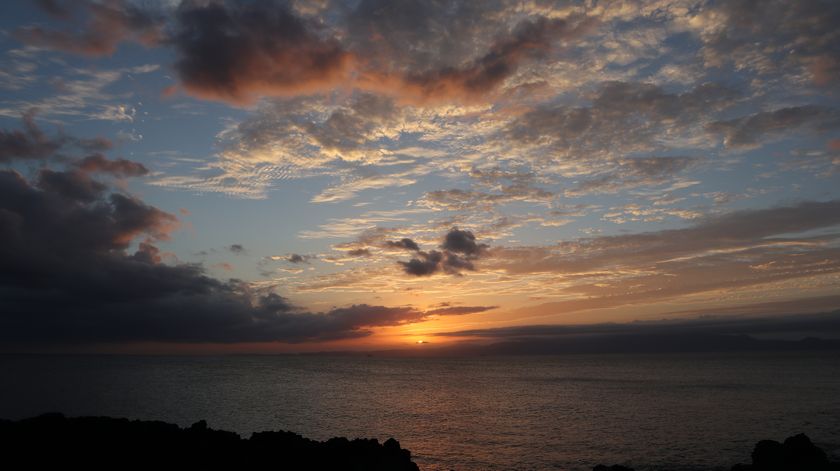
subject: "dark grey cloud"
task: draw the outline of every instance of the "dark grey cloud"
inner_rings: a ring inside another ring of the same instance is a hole
[[[398,264],[402,266],[405,273],[414,276],[429,276],[439,272],[454,275],[461,275],[461,271],[475,271],[474,261],[479,258],[489,246],[485,244],[478,244],[473,233],[469,231],[453,228],[445,235],[441,247],[442,251],[434,250],[428,251],[416,250],[415,256],[406,262],[400,260]]]
[[[36,0],[36,4],[43,10],[55,18],[66,19],[72,16],[72,12],[68,7],[70,6],[59,0]]]
[[[389,248],[395,248],[416,251],[420,250],[418,244],[411,239],[407,238],[403,238],[397,241],[386,241],[385,246]]]
[[[425,312],[429,315],[464,315],[484,312],[495,309],[499,306],[441,306]]]
[[[496,1],[476,2],[447,2],[419,0],[362,0],[348,13],[346,21],[348,36],[347,43],[349,48],[355,51],[366,51],[374,68],[399,72],[428,70],[442,67],[454,67],[472,59],[475,54],[474,44],[491,44],[495,31],[504,26],[501,17],[503,5]]]
[[[315,258],[313,255],[304,255],[293,253],[287,256],[285,260],[290,263],[296,264],[307,263],[311,260]]]
[[[288,300],[273,293],[255,292],[244,283],[233,280],[225,282],[207,276],[199,265],[164,265],[154,241],[167,237],[175,218],[132,197],[111,191],[103,184],[94,184],[80,172],[43,171],[35,186],[14,170],[1,170],[0,175],[0,261],[0,344],[16,344],[154,341],[173,342],[298,342],[368,336],[372,327],[424,321],[429,315],[444,315],[444,312],[427,313],[411,307],[390,307],[361,304],[320,313],[307,312],[294,307]],[[132,240],[145,240],[132,252]]]
[[[625,156],[667,148],[662,139],[693,135],[693,126],[713,118],[719,112],[735,103],[739,93],[731,88],[713,83],[705,83],[679,93],[671,92],[654,84],[612,81],[603,84],[591,93],[589,106],[570,106],[563,104],[542,105],[512,120],[496,138],[500,142],[512,141],[541,149],[541,156],[535,160],[545,162],[561,160],[569,162],[586,162],[581,171],[614,168],[622,162]],[[625,166],[634,162],[627,159]]]
[[[55,171],[48,169],[42,169],[38,175],[38,187],[41,189],[69,199],[85,202],[89,202],[97,200],[107,188],[106,185],[91,178],[87,173],[79,171]]]
[[[576,186],[564,192],[568,196],[575,196],[594,193],[614,193],[625,189],[662,184],[669,182],[678,174],[703,160],[697,157],[673,156],[663,157],[642,157],[619,159],[613,168],[597,177],[585,180]]]
[[[620,139],[635,141],[641,138],[648,138],[662,130],[663,126],[696,122],[700,118],[732,104],[738,93],[730,88],[714,83],[705,83],[682,93],[667,92],[661,87],[654,84],[612,81],[602,84],[591,97],[591,107],[571,107],[560,105],[540,107],[513,121],[507,130],[507,136],[521,142],[537,142],[555,136],[557,143],[568,146],[580,144],[583,136],[607,139],[608,143],[597,143],[607,145],[620,142]]]
[[[815,85],[837,87],[840,68],[840,35],[836,26],[840,20],[840,4],[831,0],[803,0],[794,2],[782,0],[759,1],[755,0],[734,0],[707,5],[700,15],[709,15],[708,21],[714,21],[714,27],[700,33],[704,45],[701,53],[709,67],[735,66],[739,69],[747,68],[767,76],[777,75],[781,72],[793,76],[799,76],[803,71]]]
[[[25,113],[22,119],[23,125],[23,130],[0,130],[0,162],[4,163],[16,159],[40,159],[50,156],[64,144],[60,139],[53,139],[46,136],[34,122],[35,110]]]
[[[592,100],[592,108],[607,116],[611,116],[620,118],[632,115],[641,114],[657,121],[684,119],[691,119],[691,115],[697,115],[727,103],[738,96],[737,92],[723,85],[710,82],[701,84],[690,90],[680,93],[673,93],[665,91],[661,86],[647,83],[612,81],[602,85]]]
[[[286,95],[332,88],[341,79],[351,58],[336,40],[321,38],[307,22],[293,13],[285,3],[272,1],[240,3],[228,2],[183,2],[177,10],[174,34],[169,40],[179,54],[175,66],[184,88],[189,92],[200,97],[237,103],[248,103],[262,95]]]
[[[122,41],[134,41],[149,45],[163,43],[174,48],[177,55],[175,66],[182,87],[194,96],[246,105],[263,96],[285,96],[325,92],[343,85],[389,94],[403,101],[420,102],[442,100],[469,101],[487,97],[529,61],[545,60],[556,44],[580,38],[591,30],[594,20],[580,14],[557,19],[534,15],[512,22],[505,2],[462,2],[365,0],[354,5],[333,5],[328,18],[307,15],[305,11],[286,1],[241,2],[237,1],[183,1],[175,8],[165,4],[154,7],[125,0],[106,2],[87,0],[71,5],[84,14],[75,15],[68,4],[56,1],[39,2],[45,11],[68,28],[61,30],[32,26],[17,30],[16,36],[28,44],[87,55],[105,55],[113,53]]]
[[[290,301],[267,289],[258,289],[238,280],[223,281],[208,276],[200,264],[165,264],[157,242],[168,239],[179,223],[176,217],[114,187],[96,177],[103,174],[130,177],[146,173],[142,165],[127,160],[109,160],[100,154],[82,159],[52,158],[60,168],[47,167],[50,147],[24,155],[29,159],[40,158],[43,164],[31,180],[14,169],[0,169],[0,344],[14,350],[15,345],[27,345],[127,342],[299,342],[369,336],[373,327],[418,322],[447,313],[440,311],[433,314],[408,306],[388,307],[362,304],[315,313],[296,308]],[[34,129],[25,138],[43,140]],[[292,254],[289,260],[305,261],[308,257]],[[227,248],[235,252],[245,249],[236,243]]]
[[[67,30],[46,29],[39,26],[32,26],[20,29],[15,32],[16,37],[27,44],[61,51],[94,56],[108,55],[114,53],[121,42],[130,40],[148,45],[156,44],[160,40],[164,21],[163,13],[146,7],[142,8],[129,1],[115,0],[104,2],[84,0],[71,2],[62,2],[53,0],[37,2],[45,11],[55,18],[66,21]],[[76,21],[77,15],[86,18],[84,23]]]
[[[781,108],[773,111],[765,111],[730,120],[711,122],[706,129],[713,134],[722,134],[726,147],[748,147],[760,144],[765,137],[776,137],[786,133],[804,130],[817,133],[840,129],[840,113],[835,109],[814,105]]]
[[[239,244],[233,244],[229,246],[228,245],[228,250],[236,254],[240,254],[245,252],[245,249],[243,245]]]
[[[568,19],[539,17],[521,21],[510,31],[495,38],[486,54],[465,65],[432,69],[420,72],[408,72],[401,78],[402,84],[398,85],[399,93],[406,98],[420,101],[445,99],[459,101],[468,101],[483,97],[495,90],[509,77],[516,73],[520,66],[527,60],[539,60],[547,55],[555,41],[575,39],[584,35],[589,29],[591,22],[584,18]],[[375,83],[372,88],[377,89]]]
[[[559,44],[580,38],[589,32],[593,23],[589,17],[571,15],[565,18],[549,18],[537,15],[511,21],[507,4],[503,2],[448,2],[409,0],[392,1],[363,0],[346,17],[347,38],[344,43],[366,64],[357,84],[360,88],[392,94],[402,101],[417,103],[440,101],[473,101],[488,98],[509,78],[515,75],[527,63],[546,59]]]
[[[436,334],[445,337],[472,338],[482,340],[477,344],[467,344],[439,350],[439,354],[540,354],[581,353],[698,352],[731,351],[836,350],[840,345],[840,310],[828,313],[773,316],[712,316],[697,318],[580,325],[529,325],[490,329],[477,329]]]
[[[436,334],[440,336],[504,338],[530,338],[572,336],[596,334],[676,333],[689,331],[699,333],[707,333],[737,335],[749,334],[822,332],[831,336],[840,336],[840,311],[830,313],[783,315],[768,317],[760,315],[745,316],[741,315],[708,315],[701,317],[615,323],[572,325],[527,325],[498,328],[466,330]]]
[[[416,276],[429,276],[437,272],[441,269],[441,263],[445,257],[441,252],[435,251],[425,252],[421,251],[417,253],[417,257],[411,259],[407,262],[399,261],[398,263],[403,266],[405,273]]]
[[[475,235],[471,231],[454,228],[447,233],[441,246],[441,248],[450,252],[459,253],[468,256],[478,256],[480,252],[488,247],[486,244],[477,244]]]
[[[18,130],[0,129],[0,163],[8,163],[14,160],[38,160],[56,156],[59,151],[71,148],[79,150],[95,152],[107,150],[113,145],[109,140],[102,138],[83,139],[60,134],[53,136],[49,136],[39,127],[35,121],[37,109],[32,109],[22,115],[22,129]],[[113,161],[108,164],[115,168],[125,166],[118,161]],[[98,158],[92,155],[89,165],[95,165]],[[140,168],[139,164],[133,163],[136,168]]]
[[[109,174],[120,177],[133,177],[142,176],[148,174],[148,169],[140,163],[124,159],[116,159],[112,160],[107,158],[101,154],[94,154],[80,160],[76,164],[80,169],[86,172],[100,172]]]

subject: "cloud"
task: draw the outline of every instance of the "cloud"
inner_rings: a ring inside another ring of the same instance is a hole
[[[739,94],[731,89],[714,83],[702,84],[682,93],[672,93],[655,84],[611,81],[601,85],[591,96],[591,107],[572,107],[560,104],[542,106],[526,113],[509,124],[502,137],[524,143],[537,144],[549,144],[568,155],[576,152],[601,151],[618,146],[625,152],[649,149],[658,137],[682,131],[690,124],[695,123],[715,111],[729,106]]]
[[[782,237],[786,234],[800,234],[817,229],[840,225],[840,200],[822,201],[809,201],[790,206],[751,210],[745,210],[703,218],[693,225],[685,228],[641,233],[598,237],[566,242],[547,249],[542,258],[535,258],[528,248],[514,249],[495,249],[494,255],[513,262],[509,268],[513,271],[547,270],[554,272],[577,273],[626,266],[646,266],[654,263],[684,260],[716,254],[728,249],[743,249],[777,243],[783,246],[788,243],[807,242],[808,237]],[[522,255],[523,266],[517,263],[517,251]],[[819,243],[814,249],[824,248]]]
[[[29,93],[20,93],[7,96],[5,100],[0,101],[0,116],[17,117],[34,109],[38,110],[38,114],[49,118],[53,121],[72,119],[98,120],[120,122],[130,122],[134,120],[140,103],[128,104],[124,101],[137,92],[119,93],[114,90],[120,87],[122,79],[134,79],[133,75],[150,73],[159,69],[157,65],[145,65],[114,69],[106,69],[99,67],[81,67],[67,64],[55,71],[49,70],[48,75],[33,73],[27,76],[35,83],[41,83],[49,85],[53,91],[45,94],[43,89],[28,88]],[[31,54],[36,54],[27,49],[23,49]],[[59,60],[58,64],[65,63]],[[136,88],[134,83],[131,88]]]
[[[142,173],[138,164],[125,160],[111,161],[99,155],[92,159],[53,159],[65,168],[48,168],[46,151],[38,152],[43,164],[31,181],[14,169],[0,169],[0,344],[25,345],[127,342],[253,342],[274,341],[291,342],[320,341],[371,335],[374,327],[420,322],[447,312],[428,313],[409,306],[390,307],[359,304],[318,313],[302,310],[269,288],[256,287],[237,280],[222,281],[208,276],[200,265],[180,263],[166,264],[157,243],[169,238],[179,224],[177,218],[96,178],[104,173],[113,176],[134,176]],[[237,244],[228,247],[235,252],[243,247]],[[219,263],[218,268],[227,269],[231,266]]]
[[[22,116],[23,130],[0,130],[0,162],[5,163],[15,159],[41,159],[50,156],[64,145],[60,139],[50,139],[42,132],[34,122],[35,110],[31,110]]]
[[[337,152],[348,160],[352,160],[353,151],[366,147],[369,141],[386,134],[382,130],[387,127],[392,120],[398,118],[399,112],[391,98],[365,93],[358,93],[348,105],[333,110],[323,121],[317,122],[310,121],[301,125],[312,139],[326,151]]]
[[[74,25],[77,29],[73,31],[62,31],[46,29],[36,26],[21,28],[14,33],[17,38],[29,45],[90,56],[100,56],[113,54],[121,42],[130,40],[147,45],[155,45],[161,38],[161,32],[163,25],[163,17],[161,13],[141,8],[128,1],[114,0],[103,2],[83,0],[72,4],[74,10],[84,10],[88,21],[83,25]],[[38,4],[54,17],[62,20],[71,21],[75,18],[71,13],[70,6],[59,2],[43,1]]]
[[[412,240],[408,238],[404,238],[397,241],[386,241],[385,246],[389,248],[395,248],[408,250],[413,251],[419,251],[420,249],[417,243]]]
[[[239,244],[233,244],[229,246],[228,245],[228,250],[233,253],[238,254],[244,253],[245,249],[243,245]]]
[[[312,201],[321,203],[342,201],[355,197],[360,191],[415,184],[419,165],[405,158],[405,165],[388,149],[399,144],[400,135],[407,127],[402,110],[395,107],[391,99],[358,92],[343,98],[312,97],[264,100],[243,120],[219,133],[220,150],[217,161],[201,168],[197,175],[160,177],[154,181],[161,186],[185,188],[197,191],[218,191],[241,197],[264,198],[277,180],[329,175],[337,180],[312,197]],[[390,171],[384,172],[374,165],[388,163]]]
[[[181,2],[174,10],[143,8],[127,1],[81,3],[88,23],[76,25],[74,16],[59,2],[42,2],[42,6],[53,18],[76,26],[77,31],[62,31],[33,26],[17,30],[17,37],[28,44],[93,56],[112,54],[123,40],[151,44],[164,44],[175,49],[177,56],[175,67],[184,90],[197,97],[247,106],[263,96],[284,97],[329,92],[341,88],[373,91],[412,103],[485,101],[526,64],[548,59],[557,46],[579,39],[593,30],[595,19],[579,13],[567,14],[562,18],[531,15],[513,22],[507,18],[504,5],[489,4],[463,5],[441,8],[431,3],[414,1],[390,2],[364,1],[350,8],[336,9],[332,17],[308,16],[305,9],[291,8],[287,2]],[[435,31],[446,31],[445,38]]]
[[[453,189],[443,190],[436,190],[425,193],[418,203],[423,206],[437,210],[459,211],[481,209],[490,209],[496,206],[514,202],[549,203],[555,198],[555,194],[549,191],[526,184],[513,184],[500,187],[496,193],[472,190]]]
[[[585,17],[553,18],[537,17],[525,19],[491,40],[488,50],[481,55],[457,64],[429,61],[414,57],[410,67],[400,67],[406,55],[418,56],[417,49],[435,41],[430,31],[417,25],[446,22],[455,43],[455,36],[475,32],[478,22],[471,31],[465,21],[454,16],[441,19],[441,9],[421,2],[402,2],[392,5],[369,1],[362,2],[332,29],[317,30],[315,24],[278,2],[267,2],[258,4],[190,3],[180,7],[177,15],[176,32],[170,40],[181,57],[176,65],[184,89],[196,96],[246,105],[261,96],[286,96],[323,92],[343,87],[384,93],[406,102],[472,101],[485,98],[518,70],[524,62],[546,58],[554,43],[579,38],[590,30],[592,20]],[[467,10],[490,17],[488,8],[458,6],[458,10]],[[394,41],[383,47],[388,39],[406,43],[406,47],[400,49]],[[461,32],[455,32],[456,23],[464,23]],[[452,48],[467,51],[466,43]]]
[[[836,3],[817,0],[807,0],[792,2],[777,0],[761,2],[761,9],[755,8],[756,3],[750,0],[737,0],[708,5],[691,18],[688,23],[689,28],[697,33],[703,43],[701,54],[707,67],[718,67],[731,66],[756,72],[764,76],[772,76],[781,73],[792,78],[806,72],[814,85],[836,87],[838,83],[836,73],[840,64],[840,49],[837,45],[837,24],[840,19],[840,7]]]
[[[824,332],[834,336],[840,334],[840,313],[799,314],[791,315],[789,311],[781,315],[769,317],[764,313],[757,312],[750,315],[718,315],[710,314],[700,317],[667,319],[626,323],[616,323],[569,325],[526,325],[498,328],[469,330],[440,333],[439,336],[474,337],[504,339],[524,339],[573,337],[583,335],[608,335],[659,334],[673,334],[689,332],[710,334],[735,335],[777,333],[798,334]]]
[[[248,104],[261,96],[288,96],[301,93],[329,90],[344,80],[353,57],[344,50],[336,39],[322,39],[306,21],[296,16],[283,3],[270,1],[254,3],[211,3],[183,2],[177,10],[175,32],[169,40],[179,54],[175,66],[185,90],[198,97],[238,104]]]
[[[101,154],[96,154],[84,158],[77,163],[78,168],[86,172],[100,172],[109,174],[120,177],[133,177],[142,176],[148,174],[148,169],[140,163],[124,159],[109,160]]]
[[[703,159],[695,157],[638,157],[617,160],[615,167],[596,177],[583,181],[575,187],[565,191],[566,196],[578,196],[595,193],[615,193],[622,190],[644,186],[650,186],[668,183],[679,173],[695,165]]]
[[[840,113],[833,109],[814,105],[781,108],[773,111],[764,111],[743,117],[730,120],[712,122],[707,125],[707,129],[710,133],[723,135],[725,146],[733,148],[756,147],[765,143],[765,137],[774,137],[787,133],[803,130],[817,133],[840,129]]]
[[[312,203],[323,203],[344,201],[356,197],[359,192],[366,190],[387,188],[395,186],[400,187],[411,185],[417,181],[409,176],[414,171],[409,171],[401,174],[391,175],[366,175],[356,178],[352,177],[334,186],[328,187],[311,199]]]
[[[368,257],[372,255],[371,251],[368,249],[361,248],[359,249],[353,249],[346,252],[348,256],[353,257]]]
[[[486,244],[477,244],[475,236],[471,231],[452,228],[446,235],[441,248],[448,251],[462,254],[468,256],[476,256],[488,247]]]
[[[417,257],[411,259],[407,262],[399,261],[398,263],[403,266],[405,273],[416,276],[428,276],[433,274],[440,270],[444,255],[440,252],[436,251],[424,252],[421,251],[417,253]]]
[[[695,223],[686,228],[578,239],[542,247],[494,247],[482,256],[482,267],[489,271],[503,271],[507,276],[528,277],[550,276],[565,284],[560,292],[568,296],[567,300],[522,309],[530,314],[566,312],[655,302],[684,295],[741,289],[746,292],[748,287],[791,282],[797,279],[813,279],[840,272],[840,251],[837,247],[838,235],[836,229],[840,224],[840,200],[802,202],[796,205],[738,211],[694,219]]]
[[[497,308],[499,306],[443,306],[425,312],[428,315],[465,315],[489,311]]]
[[[590,30],[593,20],[586,18],[552,18],[538,17],[521,21],[512,30],[497,37],[484,55],[464,65],[433,68],[425,71],[410,71],[396,74],[373,71],[364,71],[358,84],[360,88],[394,94],[404,101],[415,103],[442,101],[453,101],[468,102],[487,99],[505,80],[516,73],[521,64],[529,60],[538,60],[547,56],[555,41],[570,40],[581,37]]]
[[[390,307],[361,304],[320,313],[304,312],[274,293],[256,292],[244,283],[233,280],[224,282],[207,276],[200,266],[187,264],[163,265],[153,241],[168,238],[176,217],[120,193],[108,193],[104,184],[96,184],[81,172],[42,171],[41,178],[35,186],[14,170],[1,170],[0,175],[0,258],[4,261],[0,270],[0,343],[15,344],[158,341],[165,342],[254,342],[271,341],[296,342],[370,336],[372,327],[420,322],[433,315],[410,307]],[[132,253],[129,247],[136,238],[147,240]]]
[[[43,190],[50,192],[67,199],[85,202],[90,202],[98,199],[107,188],[105,184],[92,179],[87,173],[79,171],[69,171],[65,172],[46,169],[42,169],[38,175],[38,186]]]
[[[78,138],[61,134],[51,137],[42,131],[34,121],[38,110],[33,108],[22,115],[23,130],[12,130],[0,129],[0,163],[8,163],[14,160],[40,160],[55,156],[60,158],[59,151],[73,149],[85,151],[103,151],[111,148],[112,144],[109,140],[100,137],[89,139]],[[92,155],[79,164],[90,167],[86,171],[98,170],[113,173],[118,173],[127,171],[136,172],[140,171],[142,165],[122,160],[108,161],[97,155]]]
[[[302,255],[295,253],[293,253],[288,255],[285,259],[287,262],[295,264],[305,263],[309,263],[309,261],[315,257],[311,255]]]
[[[827,313],[772,316],[709,316],[701,318],[648,321],[641,322],[574,325],[531,325],[486,329],[477,329],[436,334],[445,337],[471,338],[482,341],[440,350],[444,354],[540,354],[614,352],[628,353],[740,351],[830,350],[837,349],[840,332],[840,311]],[[776,338],[768,339],[758,337],[767,334]]]
[[[489,246],[485,244],[477,244],[473,232],[452,228],[445,236],[441,247],[442,251],[433,250],[426,252],[415,248],[415,256],[406,262],[398,261],[406,274],[422,277],[432,275],[441,271],[453,275],[460,275],[462,270],[474,271],[475,267],[473,263]]]

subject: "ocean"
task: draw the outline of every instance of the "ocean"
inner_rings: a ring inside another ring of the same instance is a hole
[[[398,439],[423,470],[590,470],[595,464],[625,464],[640,470],[727,469],[736,462],[748,462],[753,445],[760,439],[781,439],[803,432],[836,459],[840,453],[840,352],[724,354],[575,355],[523,357],[431,358],[389,358],[373,356],[212,356],[0,355],[0,418],[18,419],[56,410],[69,416],[101,415],[173,422],[185,426],[204,418],[211,427],[232,430],[246,436],[255,431],[283,429],[321,440],[336,436]]]

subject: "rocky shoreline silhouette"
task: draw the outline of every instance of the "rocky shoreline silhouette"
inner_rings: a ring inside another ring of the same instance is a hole
[[[6,463],[21,463],[27,468],[54,467],[67,468],[79,466],[85,469],[115,469],[170,466],[246,469],[267,468],[296,470],[409,471],[420,471],[411,458],[411,453],[392,438],[380,444],[376,439],[362,439],[332,438],[322,442],[309,439],[288,431],[254,432],[247,440],[233,432],[209,428],[203,420],[183,429],[172,423],[105,417],[81,417],[69,418],[56,412],[18,421],[0,420],[0,454]],[[840,471],[840,463],[830,462],[825,452],[813,444],[805,434],[788,437],[783,443],[765,439],[756,444],[751,456],[751,464],[735,464],[730,471]],[[592,471],[635,471],[624,465],[597,465]]]
[[[737,464],[731,467],[731,471],[840,471],[840,463],[830,462],[826,453],[821,449],[813,444],[805,434],[799,434],[788,438],[782,443],[772,440],[762,440],[756,444],[751,455],[752,464]],[[614,465],[610,466],[598,465],[592,471],[633,471],[635,469],[621,465]]]
[[[408,450],[402,448],[396,440],[390,439],[380,444],[376,439],[358,439],[334,438],[321,442],[305,438],[292,432],[280,431],[255,432],[246,440],[233,432],[209,428],[204,420],[186,428],[160,421],[146,421],[104,417],[84,417],[68,418],[60,414],[47,414],[18,421],[0,420],[0,454],[5,464],[18,463],[18,469],[75,469],[137,469],[141,468],[162,469],[172,467],[220,469],[337,470],[360,471],[419,471]]]

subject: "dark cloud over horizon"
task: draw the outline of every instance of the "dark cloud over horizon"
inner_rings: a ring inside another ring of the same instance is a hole
[[[93,343],[153,341],[162,342],[295,342],[332,340],[370,335],[373,327],[425,321],[430,315],[463,314],[462,310],[425,312],[411,307],[389,307],[360,304],[319,313],[304,312],[277,294],[254,292],[245,283],[234,280],[222,281],[207,276],[199,264],[164,264],[154,241],[168,237],[176,217],[121,193],[109,193],[106,185],[81,172],[44,170],[35,185],[13,170],[1,170],[0,179],[0,257],[3,261],[0,278],[0,343]],[[139,237],[142,241],[132,254],[132,242]]]
[[[63,159],[64,168],[41,167],[31,180],[13,168],[0,170],[0,344],[66,344],[124,342],[296,342],[332,340],[370,335],[374,327],[425,321],[431,316],[465,314],[465,310],[425,312],[410,306],[391,307],[357,304],[320,313],[305,312],[271,290],[258,290],[239,280],[222,281],[208,276],[201,265],[181,263],[167,264],[156,243],[169,238],[180,222],[177,218],[97,178],[103,176],[131,177],[146,174],[146,168],[135,162],[96,156],[79,159]],[[15,146],[9,158],[49,159],[48,148],[26,153]],[[235,252],[245,249],[236,243],[228,248]],[[15,135],[4,130],[3,136]]]
[[[491,355],[495,354],[518,355],[577,353],[660,353],[693,352],[818,351],[834,352],[840,345],[840,311],[818,313],[790,314],[775,316],[709,316],[698,318],[575,325],[524,325],[508,327],[465,330],[439,333],[435,336],[465,338],[473,341],[442,348],[437,354],[474,354]]]
[[[39,318],[56,339],[151,339],[192,342],[303,341],[360,337],[390,326],[471,312],[477,314],[497,304],[503,309],[474,324],[542,318],[548,321],[647,317],[671,304],[700,309],[721,304],[733,308],[765,295],[773,300],[834,293],[840,270],[840,80],[840,2],[830,0],[563,2],[541,1],[335,0],[13,0],[7,9],[5,46],[0,56],[0,162],[5,187],[0,190],[1,312],[5,328],[32,333]],[[453,305],[421,309],[406,304],[444,300]],[[383,329],[382,342],[395,342],[397,329]]]
[[[770,317],[758,315],[722,316],[707,315],[695,318],[667,319],[644,321],[573,325],[523,325],[508,327],[464,330],[438,333],[437,336],[448,337],[468,337],[502,339],[543,338],[554,338],[573,337],[585,335],[616,335],[685,333],[686,332],[724,334],[731,335],[768,334],[813,335],[821,332],[831,338],[840,338],[840,311],[824,313],[785,314]]]

